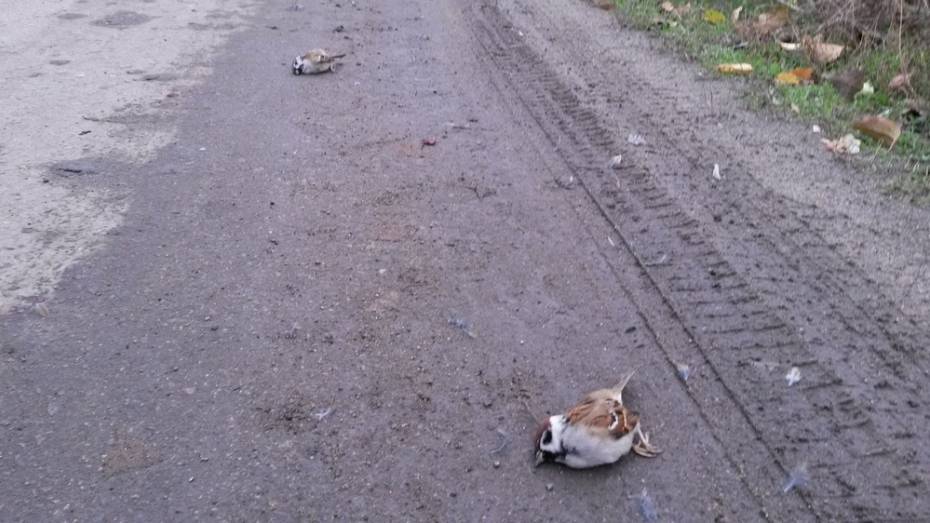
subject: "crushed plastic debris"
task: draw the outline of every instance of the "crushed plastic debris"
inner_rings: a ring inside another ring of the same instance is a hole
[[[449,324],[465,333],[469,337],[473,339],[477,337],[477,333],[474,328],[472,324],[468,321],[455,316],[451,316],[447,319]]]
[[[646,142],[643,136],[635,133],[630,133],[627,138],[627,142],[633,145],[637,146],[644,145]]]
[[[680,363],[675,363],[677,374],[682,381],[687,382],[690,375],[691,370],[688,364]]]
[[[810,478],[806,463],[802,462],[795,467],[790,473],[783,488],[783,493],[787,493],[794,489],[805,488],[810,481]]]
[[[801,370],[797,367],[792,367],[785,376],[785,378],[789,387],[797,383],[801,380]]]

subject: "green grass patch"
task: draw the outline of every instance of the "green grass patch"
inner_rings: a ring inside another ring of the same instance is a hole
[[[901,173],[888,185],[891,191],[917,202],[930,202],[930,126],[925,119],[912,121],[904,117],[909,107],[908,98],[923,100],[930,98],[930,43],[917,39],[906,41],[907,45],[849,46],[838,62],[817,68],[819,83],[794,86],[775,86],[775,78],[779,73],[811,65],[804,53],[785,52],[772,38],[755,41],[745,41],[729,18],[734,8],[745,5],[740,20],[753,20],[760,14],[772,9],[777,3],[723,0],[691,0],[691,8],[687,12],[665,13],[657,0],[616,0],[620,13],[637,28],[658,33],[689,57],[712,71],[721,63],[748,63],[753,66],[748,98],[754,108],[775,110],[821,126],[827,136],[837,137],[854,131],[851,124],[862,115],[879,114],[903,123],[904,131],[892,150],[863,137],[863,158],[871,158],[877,171]],[[873,94],[858,94],[852,99],[844,98],[827,79],[831,76],[853,68],[861,69],[874,90]],[[902,64],[911,72],[911,86],[905,96],[887,91],[888,82],[902,71]],[[809,15],[808,19],[792,19],[790,28],[794,34],[811,34],[818,22]],[[710,24],[704,17],[707,9],[719,10],[727,19]],[[673,6],[684,5],[687,0],[674,0]]]

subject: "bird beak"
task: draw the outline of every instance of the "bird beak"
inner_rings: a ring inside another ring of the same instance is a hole
[[[536,453],[535,458],[535,462],[534,467],[537,467],[541,465],[545,460],[543,452],[541,450],[537,450]]]

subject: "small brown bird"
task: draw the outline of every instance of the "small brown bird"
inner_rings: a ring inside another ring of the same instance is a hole
[[[641,431],[639,415],[623,406],[622,392],[635,372],[631,372],[612,388],[598,390],[587,394],[581,402],[563,415],[553,415],[543,421],[536,438],[536,466],[548,461],[560,463],[572,468],[587,468],[616,462],[631,451],[643,457],[655,457],[660,451],[649,443],[648,436]]]
[[[345,54],[332,54],[323,49],[312,49],[302,56],[296,57],[292,65],[292,71],[294,75],[309,74],[318,74],[333,71],[335,70],[336,60],[345,56]]]

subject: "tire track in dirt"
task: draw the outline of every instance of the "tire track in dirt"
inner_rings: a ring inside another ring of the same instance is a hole
[[[762,460],[755,448],[734,452],[735,463],[754,472],[767,460],[777,462],[783,474],[799,461],[809,461],[817,482],[815,493],[806,498],[815,516],[831,519],[856,520],[917,517],[924,511],[914,496],[922,483],[918,454],[907,446],[914,434],[906,429],[921,418],[899,410],[895,402],[909,387],[918,399],[921,395],[915,373],[921,373],[920,365],[906,366],[894,349],[915,336],[875,325],[870,311],[890,311],[880,298],[862,306],[841,290],[858,276],[854,271],[828,271],[832,259],[822,251],[831,248],[790,208],[782,209],[785,232],[773,225],[778,221],[763,213],[757,237],[772,250],[750,252],[756,256],[779,252],[782,256],[758,272],[771,281],[766,287],[730,264],[697,221],[688,215],[649,170],[636,165],[621,170],[623,180],[602,166],[618,146],[600,120],[523,40],[510,21],[495,7],[486,5],[474,10],[476,37],[504,81],[532,116],[584,186],[586,192],[622,238],[626,246],[695,342],[695,348],[716,372],[769,458]],[[871,360],[867,368],[888,364],[896,370],[892,382],[874,392],[853,384],[863,377],[849,367],[839,367],[843,357],[828,357],[784,319],[796,305],[770,299],[785,282],[778,276],[782,264],[793,265],[803,278],[792,286],[807,289],[797,297],[830,303],[835,336],[844,336],[848,351],[861,355],[864,347]],[[722,421],[708,416],[717,436],[728,448],[749,447],[745,438],[735,438]],[[781,373],[791,365],[800,366],[805,377],[800,386],[786,390]],[[757,203],[761,186],[724,203],[747,216],[744,202]],[[893,495],[905,502],[892,513],[888,504]],[[780,520],[772,504],[761,501],[767,513]],[[657,125],[663,139],[675,144],[674,136]],[[695,158],[684,164],[682,172],[695,172]]]

